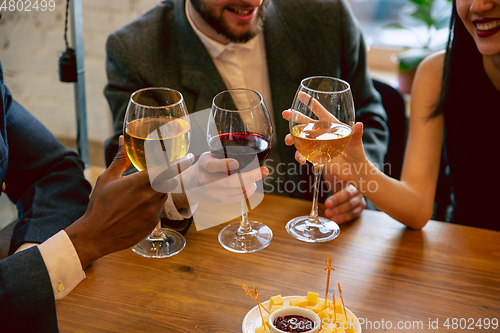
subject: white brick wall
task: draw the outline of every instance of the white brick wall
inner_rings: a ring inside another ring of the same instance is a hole
[[[55,0],[55,11],[35,12],[3,11],[3,16],[0,22],[0,59],[4,68],[5,81],[16,99],[22,104],[59,138],[76,138],[76,126],[74,102],[74,88],[72,83],[63,83],[59,81],[58,66],[58,55],[66,48],[63,40],[66,0]],[[107,36],[117,29],[153,7],[160,0],[82,0],[84,37],[86,94],[89,140],[103,142],[112,132],[112,123],[109,108],[103,93],[103,89],[106,83],[105,62],[105,44]],[[68,37],[71,47],[71,34],[68,30]],[[1,5],[5,0],[0,0]]]

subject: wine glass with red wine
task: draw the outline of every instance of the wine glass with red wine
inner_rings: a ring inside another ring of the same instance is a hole
[[[307,242],[324,242],[336,238],[340,232],[339,226],[335,222],[323,217],[318,217],[318,195],[321,176],[324,165],[332,160],[341,153],[350,140],[355,119],[354,106],[350,85],[345,81],[330,77],[319,76],[303,79],[298,89],[291,108],[292,112],[289,121],[290,132],[292,136],[295,147],[307,161],[314,165],[314,190],[312,208],[309,216],[300,216],[289,221],[286,226],[287,232],[297,239]]]
[[[271,149],[273,130],[269,114],[261,95],[255,91],[247,89],[232,89],[221,92],[214,97],[207,130],[207,138],[212,156],[221,159],[231,158],[237,160],[239,164],[238,168],[226,171],[230,175],[238,174],[243,193],[245,192],[241,172],[249,171],[263,165]],[[229,251],[240,253],[246,253],[258,251],[267,247],[270,243],[273,235],[271,229],[262,223],[248,220],[248,212],[250,208],[248,197],[241,201],[241,221],[229,224],[220,232],[218,238],[221,245]]]
[[[186,106],[182,94],[176,90],[165,88],[145,88],[134,92],[131,96],[124,119],[124,135],[126,150],[130,160],[137,170],[150,170],[150,177],[152,170],[170,168],[170,163],[185,156],[189,150],[191,128]],[[178,253],[184,248],[186,241],[182,234],[169,228],[162,228],[160,220],[156,227],[150,235],[132,248],[135,253],[151,258],[162,258],[169,257]]]

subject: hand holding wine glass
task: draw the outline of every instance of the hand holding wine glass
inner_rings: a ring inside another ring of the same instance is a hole
[[[227,174],[237,174],[242,185],[242,193],[246,192],[241,174],[242,170],[257,168],[263,164],[267,157],[271,148],[273,131],[269,114],[261,95],[255,91],[247,89],[234,89],[224,91],[218,94],[214,98],[207,131],[207,138],[212,156],[229,161],[234,158],[238,163],[236,170],[228,167]],[[272,230],[262,223],[248,220],[249,203],[247,198],[241,202],[242,218],[240,222],[232,223],[225,227],[219,234],[219,241],[222,246],[231,252],[244,253],[258,251],[268,246],[272,238]]]
[[[245,196],[250,198],[257,189],[256,181],[257,182],[269,174],[269,170],[265,167],[258,168],[240,173],[235,172],[239,167],[238,161],[232,158],[224,159],[215,158],[210,152],[204,152],[200,156],[195,164],[193,165],[183,173],[183,181],[186,194],[187,203],[180,204],[178,207],[183,208],[199,203],[211,203],[221,205],[237,202],[245,200]],[[242,192],[242,186],[245,190],[245,193]],[[228,175],[228,169],[232,174]]]
[[[353,133],[351,139],[344,149],[342,153],[329,163],[325,164],[322,175],[324,181],[328,183],[328,187],[331,195],[327,197],[324,203],[325,210],[324,215],[339,224],[351,221],[358,217],[366,207],[367,203],[362,192],[361,192],[353,185],[359,181],[358,173],[352,171],[359,170],[366,170],[366,163],[370,163],[365,153],[362,140],[363,132],[363,123],[356,123],[353,127]],[[305,164],[308,161],[301,155],[299,151],[295,151],[295,160],[301,164]],[[289,146],[294,144],[292,135],[288,133],[285,139],[285,144]],[[285,110],[282,114],[284,119],[288,121],[291,114],[291,110]]]
[[[188,150],[190,141],[190,124],[183,96],[176,90],[165,88],[146,88],[134,92],[130,99],[124,120],[124,134],[127,153],[132,163],[139,171],[148,169],[152,187],[158,186],[161,191],[161,178],[163,173],[173,168],[172,162],[185,156]],[[163,258],[171,256],[181,251],[185,245],[185,239],[181,234],[173,230],[162,229],[160,221],[157,226],[149,236],[132,248],[134,252],[146,257],[155,258]],[[179,174],[183,170],[177,170]]]
[[[161,185],[166,191],[160,193],[152,188],[148,170],[122,176],[131,164],[126,152],[123,136],[120,136],[118,152],[110,166],[98,177],[96,184],[92,191],[87,209],[84,215],[65,229],[73,244],[84,269],[97,259],[108,254],[131,247],[147,235],[157,223],[163,206],[169,194],[178,184],[176,177],[177,169],[167,170],[162,174]],[[180,169],[184,170],[192,164],[194,157],[189,154],[173,163],[180,165]]]
[[[318,192],[323,166],[340,154],[351,139],[354,123],[354,105],[349,84],[342,80],[326,77],[313,77],[304,79],[299,87],[291,109],[284,116],[289,118],[290,131],[292,140],[300,156],[313,164],[315,177],[314,184],[313,206],[310,215],[295,218],[288,222],[286,229],[293,237],[306,242],[322,242],[331,240],[338,236],[340,229],[336,223],[325,218],[318,216]]]
[[[363,123],[359,122],[353,125],[351,139],[348,144],[344,147],[342,155],[340,154],[330,162],[325,164],[323,172],[329,175],[338,176],[338,177],[342,176],[342,180],[338,179],[337,181],[341,181],[344,183],[351,181],[353,173],[343,169],[347,167],[351,170],[359,170],[362,168],[361,164],[368,163],[368,159],[365,153],[362,140],[363,132]],[[301,164],[305,164],[308,160],[297,150],[295,153],[295,160]],[[287,134],[285,138],[285,144],[289,146],[294,144],[294,140],[292,134]],[[281,114],[285,120],[289,121],[293,111],[291,110],[286,110]]]

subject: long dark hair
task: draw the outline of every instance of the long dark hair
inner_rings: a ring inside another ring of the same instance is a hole
[[[434,117],[443,114],[445,115],[452,110],[459,108],[459,100],[452,96],[461,96],[460,91],[464,84],[464,77],[467,77],[466,69],[476,68],[470,63],[481,62],[482,56],[478,50],[473,38],[467,30],[457,13],[456,0],[453,0],[452,11],[450,22],[449,36],[446,51],[443,73],[442,87],[439,100],[435,109],[429,117]]]

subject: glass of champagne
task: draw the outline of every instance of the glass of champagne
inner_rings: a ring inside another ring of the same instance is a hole
[[[291,114],[289,120],[289,125],[294,144],[299,153],[314,166],[314,190],[312,208],[310,215],[297,217],[289,221],[286,226],[287,233],[304,242],[324,242],[336,238],[340,232],[339,226],[334,222],[326,218],[318,216],[318,195],[323,166],[341,153],[350,140],[355,119],[354,105],[350,85],[342,80],[329,77],[318,76],[303,79],[298,89],[291,108]]]
[[[261,95],[255,91],[247,89],[232,89],[221,92],[214,97],[207,130],[207,139],[212,156],[222,159],[229,158],[237,160],[239,164],[238,169],[226,171],[229,175],[237,173],[244,193],[245,191],[240,171],[246,167],[258,167],[263,165],[271,149],[273,130],[269,114]],[[270,244],[273,234],[270,228],[262,223],[248,220],[249,201],[246,197],[241,203],[241,221],[229,224],[220,232],[218,238],[221,245],[227,250],[238,253],[248,253],[258,251],[265,248]]]
[[[152,170],[165,169],[171,167],[169,163],[185,156],[189,148],[190,138],[190,124],[184,100],[182,94],[176,90],[165,88],[145,88],[134,92],[131,96],[124,119],[124,137],[127,154],[135,168],[140,171],[148,169]],[[186,243],[185,239],[179,232],[161,227],[161,220],[151,234],[132,248],[133,251],[145,257],[154,258],[162,258],[169,257],[178,253],[183,249]]]

